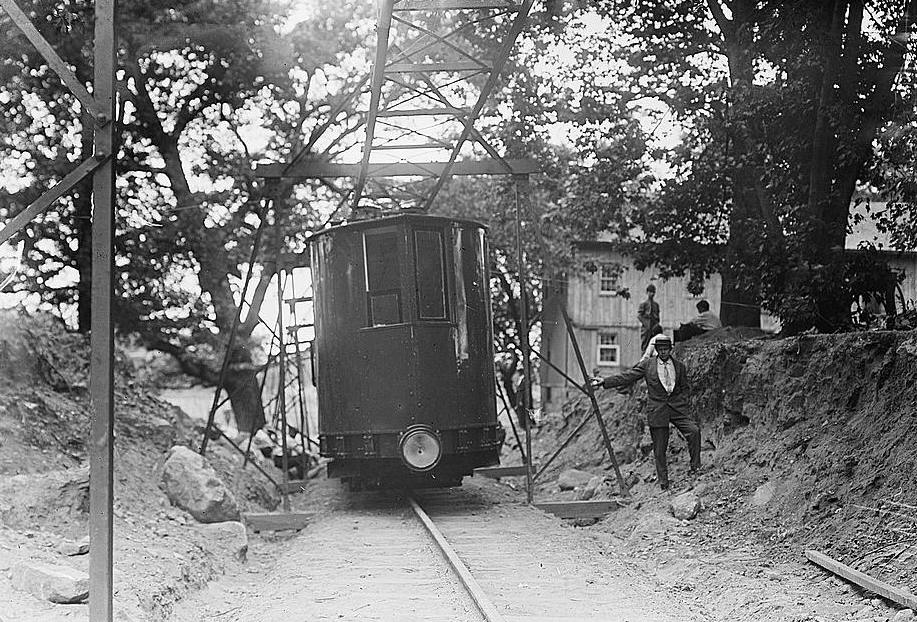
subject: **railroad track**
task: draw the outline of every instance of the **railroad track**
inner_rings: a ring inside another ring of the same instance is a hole
[[[619,559],[602,555],[585,535],[513,497],[504,497],[496,485],[471,481],[460,489],[417,491],[408,496],[373,492],[345,497],[287,543],[285,555],[207,588],[193,600],[203,603],[188,616],[173,617],[174,622],[207,619],[246,622],[274,622],[279,619],[398,622],[658,622],[673,620],[692,622],[700,619],[673,602],[670,594],[653,592],[646,580]]]
[[[637,622],[692,618],[628,578],[624,566],[585,548],[582,537],[552,517],[521,503],[489,505],[476,494],[474,485],[458,490],[442,491],[417,491],[409,500],[413,510],[487,622]]]

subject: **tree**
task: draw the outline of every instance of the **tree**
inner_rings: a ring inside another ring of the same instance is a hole
[[[629,16],[628,62],[637,69],[633,89],[664,102],[686,129],[685,143],[670,153],[675,173],[639,220],[643,235],[629,246],[643,264],[656,262],[671,275],[690,272],[696,283],[715,269],[723,275],[723,321],[731,325],[757,324],[757,304],[776,312],[790,332],[812,327],[830,331],[848,324],[850,301],[857,295],[886,290],[888,270],[878,262],[853,261],[843,249],[856,185],[868,179],[874,142],[884,124],[898,112],[895,82],[904,64],[906,48],[900,35],[909,31],[917,15],[917,3],[866,2],[855,0],[819,3],[687,0],[675,3],[637,2]],[[600,9],[611,17],[613,7],[606,3]]]
[[[353,55],[358,66],[367,29],[356,27],[373,19],[362,3],[323,3],[295,24],[290,16],[294,5],[247,0],[188,2],[124,5],[119,30],[119,88],[123,142],[119,156],[116,317],[120,331],[139,333],[148,344],[177,356],[185,370],[211,383],[217,379],[216,357],[201,357],[199,352],[219,352],[226,344],[241,294],[237,289],[247,265],[255,231],[264,223],[264,257],[273,258],[282,252],[301,249],[307,232],[336,201],[337,191],[318,184],[296,188],[289,184],[268,185],[253,176],[253,161],[265,155],[286,160],[296,153],[330,155],[349,146],[359,119],[348,96],[361,77],[359,68],[341,69],[341,59]],[[7,217],[15,214],[88,152],[88,125],[53,76],[21,38],[10,37],[3,49],[3,128],[0,158],[29,184],[3,183]],[[80,305],[77,326],[88,329],[88,195],[79,191],[40,224],[26,230],[28,270],[17,285],[19,292],[33,292],[55,306]],[[251,289],[251,311],[240,325],[226,382],[240,429],[254,429],[263,423],[250,336],[276,266],[264,261]],[[26,7],[44,35],[87,82],[91,63],[84,44],[92,30],[92,4],[35,0]],[[336,128],[326,135],[322,119],[331,112]],[[267,143],[252,148],[250,135],[256,129]],[[78,141],[84,152],[70,155]],[[49,281],[60,286],[49,292]]]

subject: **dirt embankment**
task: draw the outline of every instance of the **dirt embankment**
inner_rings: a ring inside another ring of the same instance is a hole
[[[88,339],[65,331],[59,321],[49,316],[30,316],[0,311],[0,542],[0,601],[13,605],[1,614],[5,622],[20,620],[86,620],[86,605],[54,605],[12,588],[8,571],[19,561],[42,562],[88,570],[88,556],[68,557],[56,550],[63,539],[77,540],[88,534],[88,437],[90,417]],[[191,516],[171,505],[159,486],[163,460],[170,446],[181,443],[196,448],[201,440],[200,430],[182,411],[154,397],[157,389],[144,386],[133,374],[130,364],[118,353],[115,378],[115,528],[114,559],[116,620],[154,620],[163,618],[177,599],[237,563],[235,546],[216,527],[198,525]],[[278,501],[276,493],[252,468],[240,471],[241,461],[220,442],[214,442],[207,457],[233,491],[242,510],[272,510]]]
[[[645,398],[643,383],[626,396],[612,391],[601,391],[600,402],[627,473],[635,482],[635,504],[600,523],[596,528],[633,542],[634,533],[647,529],[654,534],[643,553],[651,558],[665,548],[675,552],[672,538],[662,537],[668,528],[676,541],[711,553],[741,551],[755,558],[761,567],[789,563],[813,581],[825,580],[822,572],[806,570],[801,551],[816,548],[862,571],[917,592],[917,385],[917,331],[803,336],[779,340],[700,340],[688,343],[679,354],[687,364],[694,389],[693,402],[703,424],[704,442],[703,462],[710,469],[697,480],[687,478],[685,444],[673,432],[669,461],[676,488],[696,490],[705,508],[691,524],[647,525],[647,512],[666,511],[655,485],[642,409]],[[574,467],[600,472],[609,465],[597,426],[588,424],[580,438],[566,450],[551,471]],[[585,399],[568,403],[562,415],[550,416],[538,435],[536,456],[544,456],[573,430],[588,408]],[[542,486],[541,494],[559,496],[553,483]],[[614,494],[611,486],[604,487],[604,495]],[[691,556],[690,547],[678,550]],[[739,565],[754,566],[747,559]]]

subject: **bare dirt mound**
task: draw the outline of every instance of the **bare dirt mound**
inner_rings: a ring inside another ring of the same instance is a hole
[[[7,571],[19,561],[44,562],[88,570],[88,556],[66,557],[56,549],[64,539],[78,540],[88,534],[88,435],[90,420],[88,339],[67,332],[59,320],[47,315],[32,316],[0,310],[0,542],[0,600],[14,604],[3,620],[78,620],[87,618],[86,605],[53,605],[12,589]],[[118,353],[115,378],[115,604],[119,620],[153,620],[163,618],[177,599],[240,561],[221,541],[220,532],[198,525],[191,516],[172,506],[159,485],[164,454],[176,443],[197,447],[202,432],[181,410],[154,397],[159,388],[145,386],[134,377],[132,366]],[[242,510],[264,511],[276,507],[277,494],[254,469],[240,470],[241,461],[221,443],[214,442],[208,458],[235,494]]]
[[[674,433],[670,445],[670,465],[676,486],[684,490],[693,487],[704,503],[702,513],[678,536],[714,550],[733,550],[747,544],[773,563],[800,562],[803,549],[814,548],[885,581],[917,592],[917,440],[917,331],[803,336],[777,340],[698,340],[687,344],[680,356],[688,366],[694,390],[693,403],[702,420],[704,437],[703,462],[711,469],[698,480],[688,480],[683,443]],[[625,538],[647,526],[638,506],[665,508],[654,485],[642,410],[646,389],[641,385],[628,395],[603,390],[600,401],[628,475],[636,482],[636,506],[605,521],[607,528]],[[555,474],[569,466],[597,470],[609,466],[597,427],[591,423],[551,469]],[[569,402],[562,415],[549,417],[537,436],[542,456],[568,434],[587,412],[586,400]],[[603,490],[606,496],[614,493],[608,485]]]

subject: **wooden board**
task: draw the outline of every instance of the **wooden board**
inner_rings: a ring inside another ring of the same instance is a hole
[[[619,508],[620,504],[614,500],[600,500],[596,501],[545,502],[533,504],[543,511],[553,514],[563,519],[582,518],[599,518]]]
[[[280,482],[277,486],[278,491],[282,494],[296,494],[302,492],[307,484],[307,480],[291,480],[286,482]]]
[[[474,476],[480,476],[498,479],[502,477],[517,476],[526,476],[526,469],[524,465],[516,466],[481,467],[473,470]],[[533,465],[533,473],[537,471],[538,465]]]
[[[268,531],[301,530],[306,526],[309,520],[314,515],[311,513],[244,513],[242,516],[244,523],[255,532]]]
[[[823,568],[872,592],[907,608],[917,609],[917,596],[904,590],[895,587],[854,569],[822,553],[812,550],[806,550],[805,555],[810,561]]]

